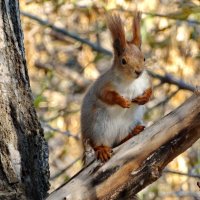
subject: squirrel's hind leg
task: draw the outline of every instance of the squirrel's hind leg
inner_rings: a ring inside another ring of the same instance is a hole
[[[118,144],[120,145],[128,140],[136,135],[137,135],[145,129],[145,126],[141,125],[136,125],[132,131]]]

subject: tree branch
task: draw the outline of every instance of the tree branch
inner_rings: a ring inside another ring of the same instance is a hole
[[[74,135],[71,133],[69,132],[71,131],[62,131],[56,128],[51,127],[50,125],[46,123],[41,121],[42,122],[40,122],[44,130],[44,132],[51,131],[60,133],[69,137],[71,137],[77,140],[81,139],[80,138],[78,135]]]
[[[50,181],[51,180],[55,179],[61,175],[74,165],[75,163],[81,159],[81,157],[76,158],[72,163],[71,163],[64,168],[60,171],[50,177]]]
[[[166,173],[170,173],[178,175],[186,176],[194,178],[196,178],[200,179],[200,175],[191,173],[185,173],[181,172],[168,169],[166,169],[162,172]]]
[[[178,79],[169,74],[165,74],[164,76],[160,75],[149,70],[148,71],[149,75],[154,78],[158,79],[163,83],[167,83],[175,85],[180,89],[184,89],[187,90],[192,91],[194,92],[196,88],[192,85],[189,84],[185,82],[181,79]]]
[[[64,76],[65,76],[73,81],[80,87],[85,89],[86,88],[91,84],[91,81],[82,76],[82,75],[74,70],[69,68],[69,67],[63,65],[59,65],[53,66],[52,64],[48,63],[43,63],[39,61],[36,61],[35,64],[36,67],[40,69],[49,70],[56,70],[56,71]]]
[[[186,18],[188,17],[185,17],[181,18],[181,12],[180,14],[175,12],[176,13],[163,14],[148,12],[142,11],[142,14],[147,15],[154,17],[168,18],[169,19],[178,21],[182,21],[188,23],[190,25],[200,25],[200,22],[196,20],[191,20]],[[124,9],[120,8],[119,10],[124,12],[128,12],[132,14],[133,12],[133,10],[128,9]],[[199,12],[198,10],[194,13]]]
[[[64,198],[69,200],[74,199],[119,199],[123,197],[123,199],[133,199],[134,195],[145,187],[159,178],[165,166],[177,156],[187,149],[200,138],[200,96],[194,95],[186,101],[186,102],[176,109],[151,126],[147,128],[141,133],[120,146],[114,149],[114,154],[108,162],[101,166],[97,160],[93,162],[81,171],[65,184],[52,193],[46,200],[53,200],[55,199],[60,200]]]
[[[77,34],[73,32],[71,32],[65,29],[58,27],[54,25],[50,22],[48,20],[44,20],[34,15],[21,11],[20,14],[31,19],[38,22],[40,24],[49,27],[53,30],[59,33],[63,33],[62,34],[74,39],[82,43],[86,44],[92,48],[94,50],[101,53],[108,55],[112,55],[112,52],[98,45],[93,43],[87,39],[81,37]]]
[[[175,12],[173,16],[173,13],[167,14],[163,15],[165,14],[152,13],[148,12],[142,12],[143,14],[152,16],[153,17],[159,17],[171,19],[173,20],[184,21],[190,24],[196,25],[200,25],[200,22],[195,20],[189,20],[186,18],[179,18],[178,14],[176,18],[176,14],[175,16],[176,13]]]

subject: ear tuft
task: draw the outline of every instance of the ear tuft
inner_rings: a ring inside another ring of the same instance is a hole
[[[112,38],[113,42],[113,46],[115,53],[117,53],[118,56],[121,55],[125,48],[126,44],[125,34],[124,29],[121,18],[120,17],[118,14],[112,14],[114,15],[107,14],[106,18],[107,20],[107,25],[111,33]]]
[[[132,43],[136,45],[137,46],[139,47],[137,48],[141,48],[141,42],[142,44],[141,35],[140,29],[141,17],[141,13],[140,11],[136,11],[135,15],[134,16],[132,29],[133,33],[133,38],[131,42]]]

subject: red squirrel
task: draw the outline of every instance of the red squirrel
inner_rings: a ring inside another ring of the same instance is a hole
[[[124,28],[119,14],[107,15],[107,25],[111,33],[114,53],[114,59],[111,68],[109,69],[97,79],[89,89],[86,94],[83,101],[81,111],[81,127],[83,146],[90,145],[96,153],[96,157],[103,162],[107,161],[111,156],[112,152],[112,148],[124,142],[141,131],[145,128],[142,121],[144,113],[144,104],[148,102],[152,93],[151,82],[144,66],[144,56],[141,50],[141,35],[140,30],[141,14],[140,12],[136,12],[133,20],[132,31],[133,36],[131,41],[126,41]]]

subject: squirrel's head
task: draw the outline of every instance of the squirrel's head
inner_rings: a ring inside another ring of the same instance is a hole
[[[129,77],[133,78],[137,78],[142,72],[144,68],[144,56],[142,52],[141,51],[141,37],[140,30],[141,14],[140,12],[136,12],[133,21],[132,28],[132,32],[133,36],[131,41],[126,41],[124,28],[120,16],[116,14],[111,15],[107,15],[107,24],[109,29],[111,33],[113,43],[114,55],[114,67],[115,67],[121,72],[122,72]]]

